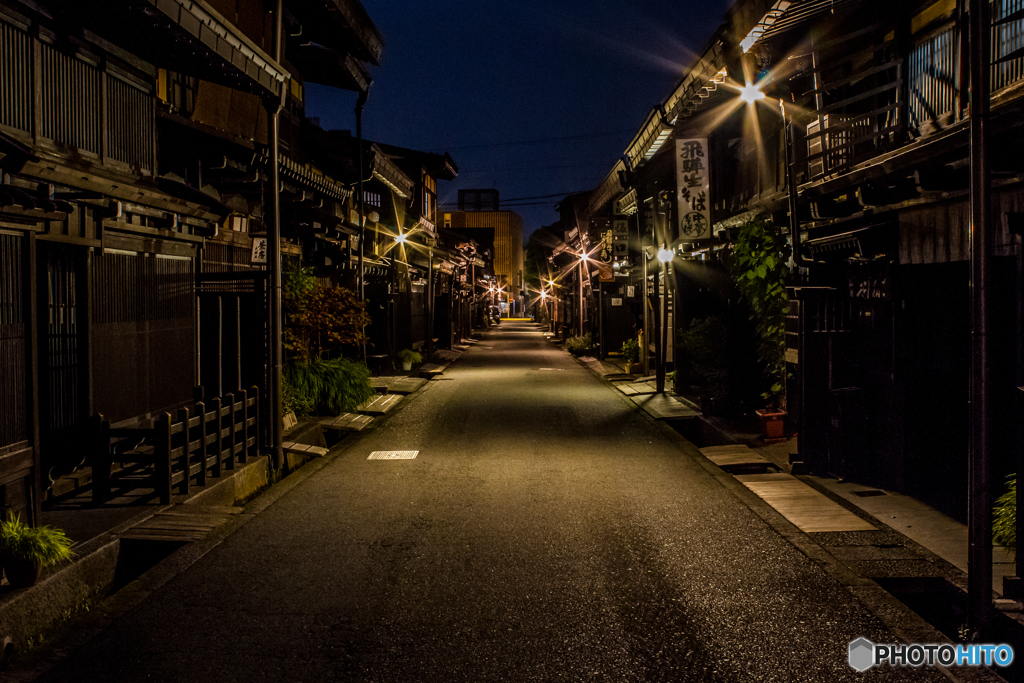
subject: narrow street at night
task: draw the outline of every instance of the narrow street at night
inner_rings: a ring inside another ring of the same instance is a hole
[[[382,426],[343,441],[313,476],[293,475],[248,505],[246,513],[262,510],[220,544],[43,676],[42,681],[507,681],[859,681],[847,664],[847,644],[860,636],[884,643],[895,639],[847,590],[758,516],[717,477],[692,445],[655,423],[627,399],[547,340],[533,323],[507,321],[489,331],[446,372],[386,419]],[[936,669],[883,668],[871,672],[871,681],[946,681]],[[419,451],[414,459],[367,459],[374,451]]]

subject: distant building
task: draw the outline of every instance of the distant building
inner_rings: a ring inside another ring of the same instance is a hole
[[[490,250],[493,255],[493,265],[495,276],[505,289],[506,295],[505,301],[510,303],[511,313],[523,314],[526,295],[523,274],[524,269],[523,250],[523,228],[522,217],[511,211],[487,210],[461,210],[443,213],[442,227],[470,238],[480,245],[481,250]],[[497,190],[461,190],[459,194],[459,205],[466,206],[463,201],[471,199],[477,205],[483,205],[484,199],[480,194],[487,193],[493,197],[493,206],[497,206]],[[471,197],[474,192],[479,194]]]
[[[458,195],[458,206],[460,211],[470,211],[477,212],[486,211],[495,212],[499,210],[499,191],[495,189],[472,189],[468,190],[459,190]]]

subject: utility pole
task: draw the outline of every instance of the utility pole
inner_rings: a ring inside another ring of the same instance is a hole
[[[972,358],[970,383],[969,523],[968,594],[968,627],[977,634],[983,634],[991,623],[992,599],[992,473],[993,411],[991,361],[992,357],[991,308],[987,287],[991,279],[990,178],[987,151],[990,104],[990,61],[991,27],[989,0],[969,0],[970,98],[970,246],[971,254],[970,267]]]

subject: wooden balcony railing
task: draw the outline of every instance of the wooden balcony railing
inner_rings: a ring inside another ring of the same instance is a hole
[[[129,74],[128,69],[119,69],[82,47],[58,47],[41,31],[39,37],[30,35],[18,27],[0,21],[0,129],[38,147],[60,152],[72,150],[82,157],[143,174],[151,174],[155,169],[155,103],[152,84]]]
[[[842,93],[837,101],[828,102],[817,112],[818,118],[806,127],[808,176],[814,178],[845,171],[851,166],[901,144],[905,127],[900,90],[903,83],[903,60],[896,59],[827,83],[819,88],[818,93]]]

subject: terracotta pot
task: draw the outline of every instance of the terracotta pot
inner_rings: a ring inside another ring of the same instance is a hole
[[[14,588],[25,588],[35,585],[38,581],[41,575],[41,567],[37,564],[31,561],[24,560],[7,557],[2,558],[4,571],[10,584]]]
[[[787,413],[783,411],[773,411],[765,409],[755,411],[760,418],[762,437],[765,439],[781,439],[785,438],[785,418]]]

